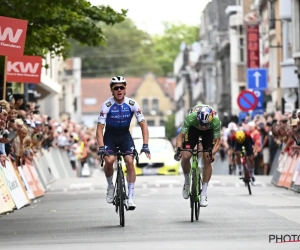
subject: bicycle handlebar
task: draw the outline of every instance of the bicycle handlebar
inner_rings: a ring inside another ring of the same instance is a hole
[[[210,159],[213,159],[212,153],[212,149],[210,148],[207,150],[203,150],[187,149],[181,149],[180,147],[179,151],[183,151],[190,152],[192,155],[197,156],[198,153],[204,152],[208,152],[209,154]]]
[[[136,164],[140,163],[139,162],[139,158],[137,150],[134,150],[134,152],[128,152],[124,153],[119,151],[115,153],[111,154],[106,154],[101,156],[101,167],[103,167],[104,159],[105,156],[123,156],[130,155],[134,154],[134,157],[136,161]]]

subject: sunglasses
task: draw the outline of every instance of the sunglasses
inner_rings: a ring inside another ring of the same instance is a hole
[[[125,88],[125,86],[117,86],[113,87],[113,90],[124,90]]]

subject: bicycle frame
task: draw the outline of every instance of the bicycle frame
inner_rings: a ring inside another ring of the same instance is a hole
[[[198,166],[198,155],[199,153],[208,152],[211,159],[212,159],[212,151],[211,149],[207,150],[198,150],[197,146],[197,150],[191,149],[180,149],[180,151],[186,151],[191,153],[192,155],[192,164],[190,174],[190,180],[192,180],[191,188],[189,191],[190,200],[191,214],[191,222],[193,222],[194,218],[194,210],[195,212],[195,217],[197,221],[199,219],[200,209],[200,204],[199,197],[202,189],[201,187],[202,179]]]
[[[122,168],[122,156],[131,155],[133,154],[136,160],[136,161],[138,165],[138,154],[136,150],[132,151],[134,152],[123,153],[118,149],[119,150],[115,153],[110,155],[115,156],[117,156],[117,175],[114,188],[114,196],[113,205],[115,205],[116,213],[120,212],[119,213],[120,219],[120,224],[123,228],[125,224],[124,206],[125,206],[127,211],[128,209],[124,203],[125,202],[123,201],[128,199],[126,192],[125,180],[124,175]],[[101,159],[101,166],[103,166],[104,161],[104,157],[109,155],[103,155]]]
[[[241,163],[243,167],[244,175],[243,180],[244,178],[245,186],[247,186],[248,187],[249,195],[252,195],[252,193],[250,185],[251,179],[252,177],[246,154],[246,150],[244,146],[242,146],[241,157]]]

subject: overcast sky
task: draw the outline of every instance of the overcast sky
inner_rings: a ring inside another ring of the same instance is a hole
[[[148,1],[144,0],[90,0],[91,3],[95,5],[110,5],[114,9],[118,11],[122,9],[128,9],[128,17],[132,19],[136,24],[139,28],[144,30],[151,34],[163,33],[162,21],[178,21],[190,25],[200,25],[200,19],[202,11],[210,0],[152,0]]]

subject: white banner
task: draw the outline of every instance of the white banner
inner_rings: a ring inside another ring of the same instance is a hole
[[[26,190],[26,194],[27,192],[28,197],[30,200],[35,198],[35,197],[31,189],[25,176],[23,170],[21,166],[19,166],[18,169],[19,172],[25,188]]]
[[[23,191],[12,165],[10,161],[6,161],[6,167],[3,167],[0,163],[0,171],[2,172],[2,176],[3,176],[5,180],[10,193],[16,205],[17,209],[19,209],[28,204],[28,201],[26,195]]]

